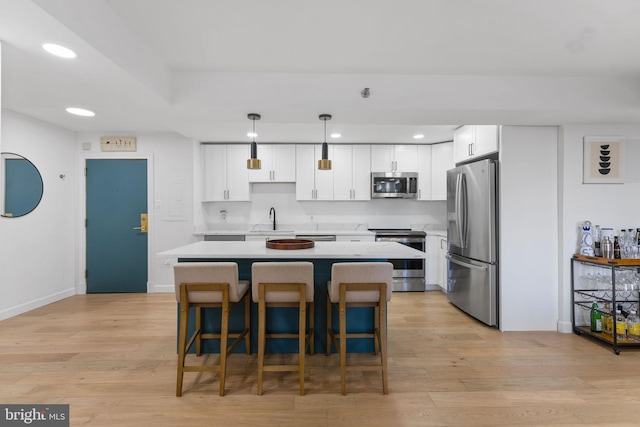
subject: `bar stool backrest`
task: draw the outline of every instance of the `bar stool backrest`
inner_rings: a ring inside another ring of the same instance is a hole
[[[179,288],[181,283],[229,283],[229,301],[234,302],[238,302],[242,294],[244,293],[239,285],[238,276],[238,265],[234,262],[185,262],[176,264],[174,267],[175,289],[176,299],[179,303],[180,296],[180,292]],[[222,293],[218,291],[204,292],[193,291],[188,293],[189,303],[204,303],[221,302],[222,298]],[[242,288],[249,286],[248,282],[242,282]]]
[[[339,299],[339,287],[340,283],[387,283],[386,298],[388,302],[391,298],[393,289],[393,265],[388,262],[345,262],[343,263],[334,263],[332,266],[331,281],[329,282],[330,290],[331,302],[337,303]],[[377,302],[379,299],[379,291],[348,291],[346,297],[346,302]]]

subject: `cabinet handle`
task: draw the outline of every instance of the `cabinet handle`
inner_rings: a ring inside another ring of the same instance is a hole
[[[421,189],[419,189],[418,192],[418,199],[421,199]]]

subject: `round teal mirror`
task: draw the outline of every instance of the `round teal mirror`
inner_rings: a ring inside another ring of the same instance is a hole
[[[2,152],[0,155],[1,162],[0,169],[0,179],[2,179],[0,187],[2,191],[0,202],[0,206],[3,217],[13,218],[23,216],[33,211],[41,201],[43,193],[43,183],[41,175],[35,165],[27,159],[15,153]]]

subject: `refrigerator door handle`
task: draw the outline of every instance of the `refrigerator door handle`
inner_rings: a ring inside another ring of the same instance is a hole
[[[488,267],[484,266],[480,266],[461,261],[452,257],[448,254],[444,257],[446,257],[446,259],[455,264],[472,269],[475,269],[484,272],[488,270]]]
[[[460,176],[460,187],[461,193],[460,198],[461,212],[461,216],[460,214],[462,220],[460,224],[461,236],[461,247],[466,249],[467,245],[466,239],[467,237],[468,207],[468,200],[467,187],[466,174],[462,173]]]
[[[461,248],[464,247],[461,234],[461,211],[460,200],[460,196],[461,174],[456,174],[455,194],[454,201],[455,205],[454,210],[455,208],[455,228],[457,240]]]

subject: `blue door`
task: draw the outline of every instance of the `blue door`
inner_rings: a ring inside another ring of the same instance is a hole
[[[141,229],[141,215],[147,214],[147,160],[125,160],[115,159],[113,160],[86,160],[86,267],[87,293],[104,293],[147,292],[147,229]]]

